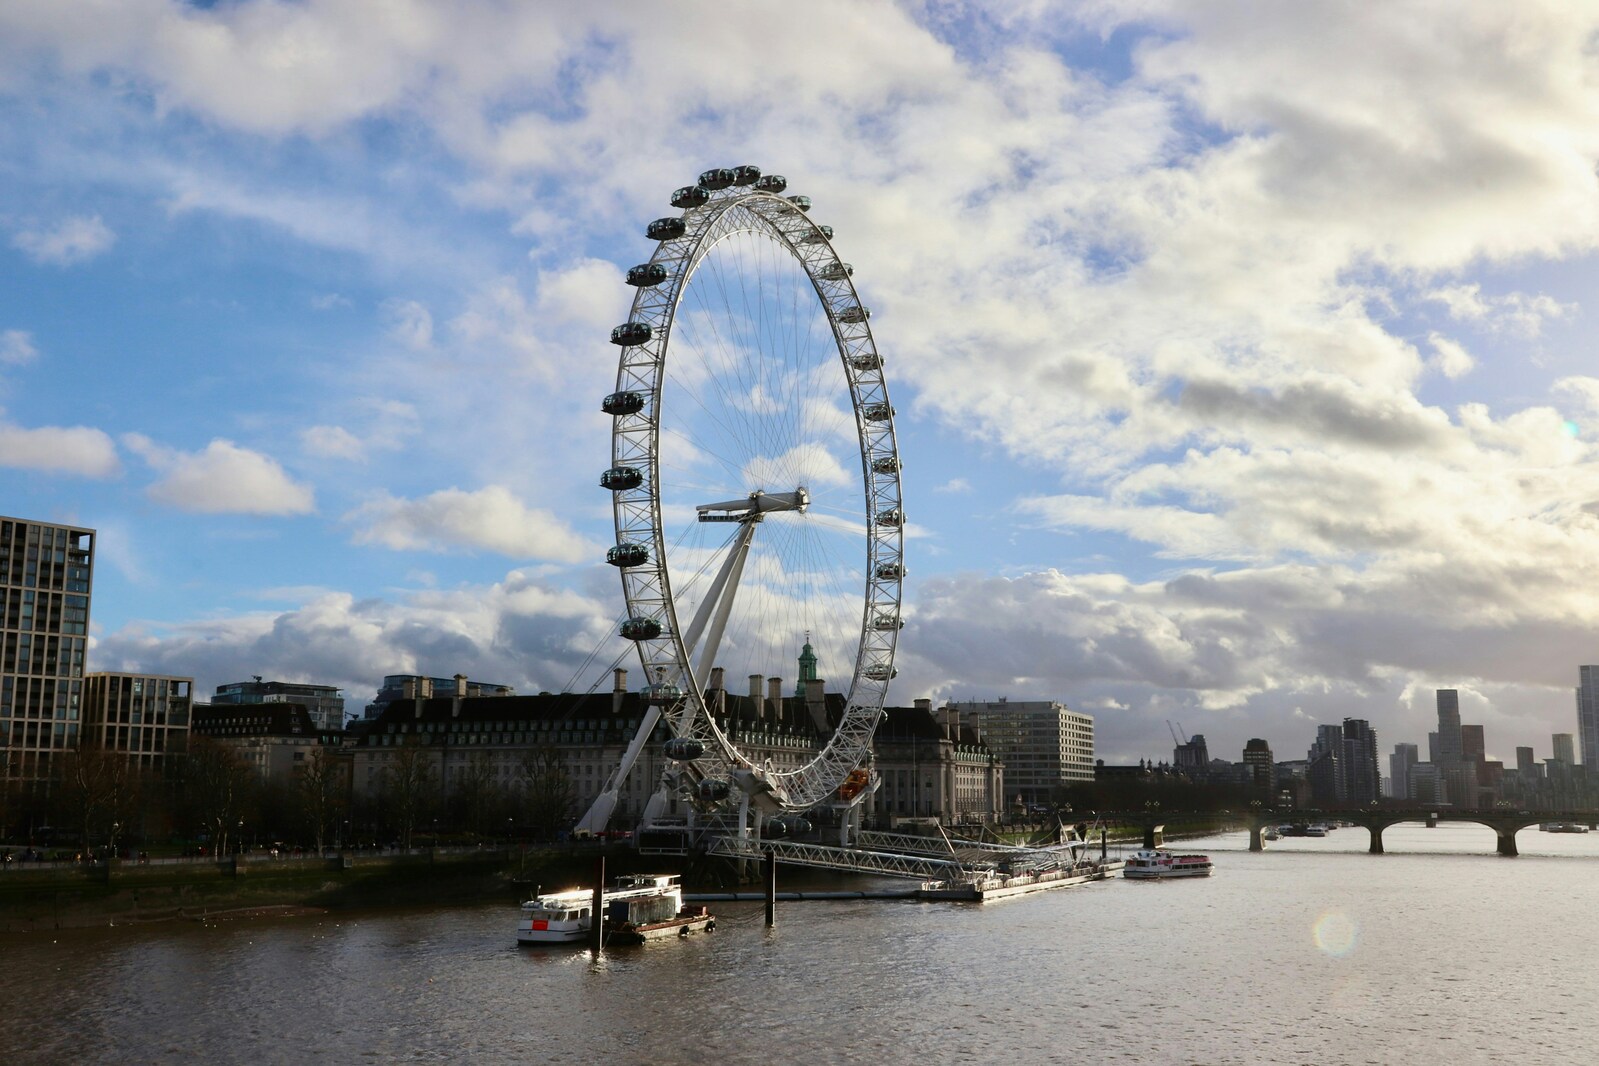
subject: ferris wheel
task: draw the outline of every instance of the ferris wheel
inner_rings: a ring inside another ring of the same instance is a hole
[[[865,761],[891,678],[901,618],[904,520],[894,419],[883,368],[849,265],[833,250],[833,228],[811,220],[809,197],[786,194],[785,178],[742,166],[708,170],[669,199],[681,212],[649,222],[645,234],[658,243],[650,259],[626,272],[636,291],[628,319],[610,333],[620,352],[616,389],[601,405],[613,417],[612,460],[600,483],[613,492],[616,541],[606,557],[620,572],[628,612],[620,633],[636,644],[655,708],[671,732],[666,754],[683,761],[679,783],[706,805],[742,793],[766,812],[803,811],[829,799]],[[798,765],[774,765],[708,707],[706,692],[747,676],[754,697],[767,696],[774,679],[795,677],[795,662],[843,700],[823,750]]]

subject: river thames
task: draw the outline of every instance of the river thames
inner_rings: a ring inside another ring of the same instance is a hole
[[[1341,1063],[1571,1061],[1599,1043],[1599,987],[1589,914],[1599,893],[1599,836],[1521,832],[1519,858],[1497,857],[1491,830],[1447,823],[1436,829],[1398,825],[1385,833],[1386,856],[1366,855],[1367,833],[1346,827],[1322,839],[1288,839],[1250,855],[1242,832],[1183,844],[1217,859],[1211,879],[1160,883],[1109,882],[983,904],[864,901],[779,903],[777,928],[764,928],[761,903],[715,903],[719,929],[708,935],[591,955],[587,950],[517,948],[512,902],[468,908],[160,925],[0,937],[0,999],[5,1005],[0,1061],[17,1062],[391,1062],[932,1064],[952,1062]]]

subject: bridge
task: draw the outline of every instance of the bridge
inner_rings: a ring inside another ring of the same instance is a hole
[[[1384,854],[1383,831],[1392,825],[1418,821],[1432,828],[1441,822],[1469,822],[1487,826],[1496,832],[1498,855],[1517,856],[1516,835],[1520,830],[1547,823],[1571,823],[1599,829],[1599,810],[1541,811],[1515,810],[1506,808],[1460,809],[1445,807],[1412,808],[1369,806],[1364,808],[1277,811],[1264,808],[1249,815],[1250,851],[1264,851],[1263,831],[1268,827],[1288,823],[1311,823],[1337,820],[1367,829],[1370,834],[1369,853]],[[1150,837],[1152,819],[1146,818],[1146,844]]]

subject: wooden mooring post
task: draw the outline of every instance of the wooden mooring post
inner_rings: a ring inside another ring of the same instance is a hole
[[[776,878],[776,859],[774,850],[769,847],[764,853],[765,915],[765,923],[767,927],[775,926]]]
[[[594,880],[591,905],[591,927],[592,949],[597,953],[602,949],[604,932],[603,897],[605,881],[605,859],[603,855],[596,857]]]

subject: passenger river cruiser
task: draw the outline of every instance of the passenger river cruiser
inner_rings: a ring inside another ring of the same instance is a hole
[[[1212,870],[1212,863],[1208,856],[1195,854],[1174,854],[1168,850],[1138,850],[1126,863],[1123,872],[1126,879],[1160,879],[1210,876]]]
[[[602,893],[604,940],[607,944],[634,943],[714,929],[714,917],[702,906],[684,907],[678,874],[623,875]],[[593,891],[589,889],[577,889],[538,895],[522,904],[517,929],[517,941],[522,944],[581,942],[591,936]]]

